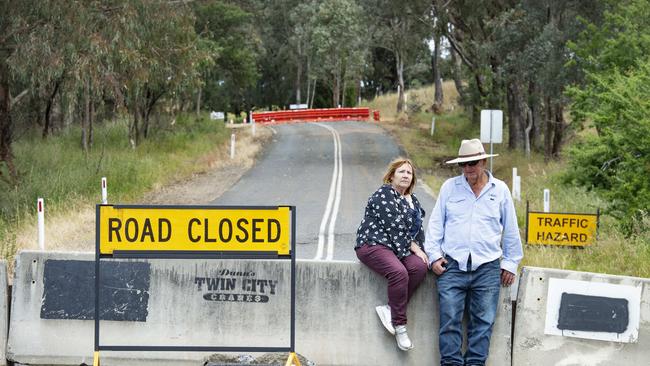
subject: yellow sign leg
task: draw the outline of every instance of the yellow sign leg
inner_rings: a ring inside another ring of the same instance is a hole
[[[95,351],[94,354],[93,366],[100,366],[99,356],[99,352],[97,351]]]
[[[285,366],[301,366],[301,365],[297,356],[294,352],[291,352]]]

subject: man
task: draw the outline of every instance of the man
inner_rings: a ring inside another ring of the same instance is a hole
[[[447,180],[441,187],[437,201],[429,220],[424,247],[429,260],[429,266],[437,276],[437,287],[440,310],[439,348],[441,359],[441,365],[468,366],[484,365],[488,356],[490,339],[498,304],[500,285],[510,286],[514,281],[519,263],[523,256],[522,248],[514,205],[507,185],[493,176],[486,168],[487,158],[499,154],[487,155],[479,139],[462,140],[458,157],[445,163],[456,164],[462,169],[462,175]],[[469,316],[467,335],[468,341],[466,353],[461,354],[462,336],[462,319],[466,306]]]

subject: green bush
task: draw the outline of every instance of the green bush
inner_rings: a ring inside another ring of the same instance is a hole
[[[644,223],[650,209],[650,130],[650,60],[646,60],[635,70],[626,74],[616,71],[601,75],[591,75],[592,83],[584,90],[573,89],[571,92],[575,99],[573,107],[576,114],[593,122],[597,134],[583,139],[570,150],[571,167],[566,176],[567,180],[595,190],[608,200],[607,212],[619,219],[625,232],[631,234],[644,230]]]

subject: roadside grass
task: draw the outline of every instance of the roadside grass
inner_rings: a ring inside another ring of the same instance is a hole
[[[60,134],[50,136],[44,141],[35,133],[26,135],[14,143],[15,162],[20,175],[19,186],[0,191],[0,241],[2,258],[12,259],[17,249],[17,238],[25,227],[33,226],[36,217],[35,206],[37,198],[44,197],[47,216],[62,215],[68,211],[92,207],[101,200],[101,177],[107,177],[108,194],[109,202],[129,203],[147,191],[206,169],[211,163],[204,158],[227,140],[229,134],[221,121],[212,121],[205,115],[200,118],[189,115],[179,115],[172,121],[156,126],[153,133],[133,150],[128,141],[128,124],[126,120],[116,120],[95,125],[94,145],[86,154],[80,147],[80,130],[74,126]]]
[[[382,126],[394,136],[418,169],[419,177],[436,192],[445,180],[460,173],[457,167],[449,166],[444,162],[455,157],[462,139],[480,136],[480,126],[471,122],[469,117],[459,108],[453,106],[454,101],[446,97],[443,106],[444,113],[435,116],[435,131],[431,137],[431,121],[435,114],[425,111],[399,115],[395,112],[396,94],[385,94],[368,103],[371,108],[380,110]],[[524,258],[521,265],[644,277],[650,277],[650,233],[643,232],[633,238],[625,237],[619,230],[615,219],[601,212],[598,239],[595,244],[584,248],[577,248],[550,246],[524,245]],[[545,161],[542,153],[532,152],[530,157],[519,151],[511,151],[503,144],[494,144],[493,152],[500,155],[492,160],[494,175],[512,187],[512,168],[516,167],[521,178],[522,201],[515,203],[522,240],[525,240],[526,201],[531,211],[543,211],[543,189],[549,189],[551,194],[551,212],[568,213],[594,213],[606,207],[606,202],[592,191],[562,183],[562,177],[568,168],[565,159]],[[413,91],[408,91],[409,95],[419,95],[427,101],[433,101],[433,87],[429,86]],[[444,93],[457,97],[453,84],[447,81],[443,87]],[[507,141],[507,132],[504,128],[504,141]],[[489,153],[490,146],[484,146]]]

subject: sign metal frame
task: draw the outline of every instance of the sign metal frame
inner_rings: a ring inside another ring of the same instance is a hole
[[[221,206],[187,205],[174,206],[166,205],[114,205],[96,204],[96,211],[95,296],[94,323],[94,337],[95,365],[99,365],[99,351],[103,350],[112,351],[154,351],[239,352],[289,352],[293,355],[295,351],[295,323],[296,319],[295,298],[295,272],[296,257],[295,253],[296,219],[296,206]],[[249,259],[260,260],[279,259],[290,260],[291,309],[290,314],[290,345],[286,347],[255,347],[233,346],[166,346],[154,345],[150,346],[128,345],[100,345],[100,321],[99,317],[100,291],[100,259],[124,259],[122,258],[135,259]],[[188,251],[178,250],[170,251],[142,250],[124,251],[116,250],[111,254],[102,254],[100,248],[100,210],[101,206],[111,206],[117,209],[169,209],[234,210],[277,210],[281,208],[288,208],[290,215],[290,254],[279,254],[275,251]]]

